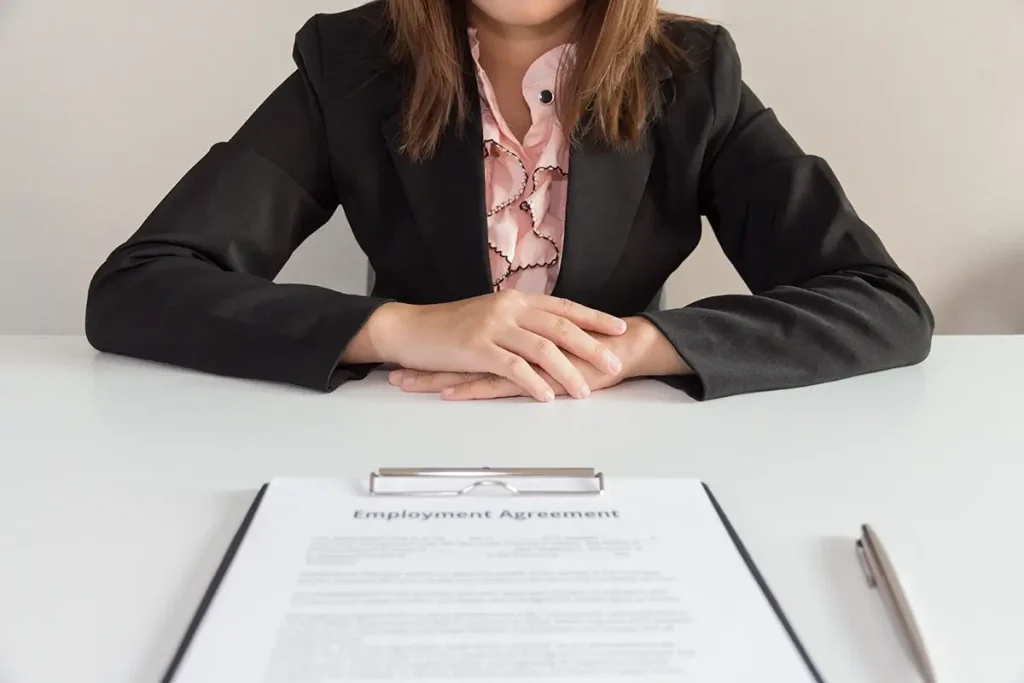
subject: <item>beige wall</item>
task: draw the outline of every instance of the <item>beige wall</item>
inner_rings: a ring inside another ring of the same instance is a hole
[[[809,151],[829,158],[862,215],[875,226],[899,261],[917,279],[938,312],[941,331],[1024,331],[1024,33],[1024,5],[1017,0],[865,0],[859,3],[800,0],[674,0],[663,6],[721,21],[733,32],[745,61],[749,81]],[[0,332],[81,333],[85,285],[101,258],[140,223],[173,183],[212,143],[229,135],[290,69],[291,36],[309,14],[352,6],[352,0],[180,0],[175,3],[144,3],[134,0],[2,0],[0,14]],[[365,266],[340,215],[298,252],[282,276],[359,292]],[[672,278],[671,304],[742,287],[708,232],[697,254]]]
[[[728,27],[738,43],[749,83],[776,112],[806,150],[827,158],[844,184],[858,212],[880,233],[892,254],[917,281],[935,309],[940,332],[1024,332],[1024,4],[1018,0],[868,0],[853,3],[825,0],[722,0],[714,17]],[[700,247],[671,281],[670,302],[678,304],[721,291],[744,291],[707,230]],[[662,5],[685,8],[686,0]]]

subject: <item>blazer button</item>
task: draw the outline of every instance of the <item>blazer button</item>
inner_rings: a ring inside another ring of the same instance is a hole
[[[553,101],[554,97],[552,91],[545,89],[540,92],[539,97],[541,103],[545,105],[549,104]]]

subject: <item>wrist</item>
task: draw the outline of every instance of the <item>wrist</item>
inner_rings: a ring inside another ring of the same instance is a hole
[[[623,337],[625,349],[624,370],[627,377],[654,377],[687,374],[690,370],[672,344],[654,324],[644,317],[626,318],[627,330]]]
[[[415,307],[411,305],[389,302],[378,307],[369,317],[363,327],[352,340],[341,358],[342,362],[347,364],[392,363],[398,362],[398,351],[401,347],[402,340],[408,338],[407,328]]]
[[[369,343],[380,363],[400,363],[399,355],[403,344],[410,336],[408,332],[414,313],[418,307],[412,305],[393,302],[389,302],[378,308],[367,323]]]

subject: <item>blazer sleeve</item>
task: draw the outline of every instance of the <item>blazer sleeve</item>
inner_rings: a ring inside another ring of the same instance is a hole
[[[670,341],[695,374],[681,385],[700,400],[745,393],[810,385],[921,362],[929,354],[934,325],[933,314],[911,279],[898,268],[873,230],[858,217],[825,160],[804,153],[771,111],[764,106],[742,79],[739,55],[727,30],[717,28],[710,85],[715,115],[700,179],[699,201],[727,257],[750,289],[751,295],[714,296],[683,308],[645,314]]]
[[[368,367],[340,367],[340,355],[376,308],[386,301],[305,285],[272,282],[295,249],[332,216],[339,204],[332,177],[324,121],[315,90],[320,81],[319,42],[314,18],[297,33],[294,55],[297,68],[265,101],[229,140],[216,144],[183,177],[128,240],[113,251],[92,278],[88,293],[85,326],[88,340],[96,349],[228,376],[285,383],[325,391],[366,374]]]

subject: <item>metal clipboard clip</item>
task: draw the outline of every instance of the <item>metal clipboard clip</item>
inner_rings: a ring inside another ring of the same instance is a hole
[[[605,493],[605,475],[592,468],[574,467],[552,468],[502,468],[482,467],[478,468],[381,468],[369,475],[369,493],[373,496],[416,497],[439,496],[455,497],[468,494],[478,489],[496,487],[518,496],[571,495],[596,496]],[[398,478],[414,479],[419,482],[432,478],[448,480],[468,479],[472,481],[458,488],[446,489],[427,489],[411,488],[404,490],[381,490],[381,481]],[[571,480],[582,487],[578,488],[528,488],[511,484],[510,479],[554,479]]]

